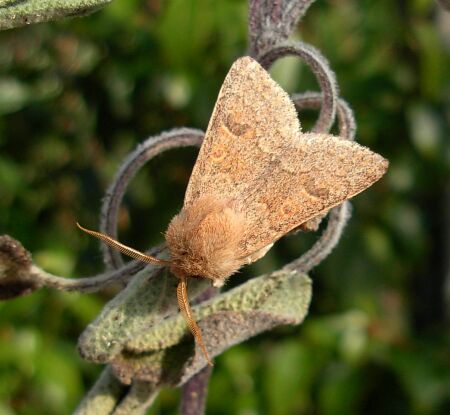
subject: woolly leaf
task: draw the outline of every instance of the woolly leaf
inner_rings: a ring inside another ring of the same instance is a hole
[[[8,29],[27,25],[31,24],[75,16],[82,16],[90,13],[98,9],[112,0],[0,0],[0,30]]]
[[[108,304],[103,312],[81,337],[79,347],[84,358],[95,361],[110,362],[117,377],[124,383],[129,383],[134,380],[146,381],[156,385],[181,385],[206,365],[202,353],[198,350],[182,316],[178,314],[168,318],[164,318],[175,311],[173,297],[176,280],[169,275],[165,277],[161,275],[149,282],[144,270],[132,282],[127,289]],[[280,325],[301,323],[306,315],[311,296],[311,282],[307,276],[295,272],[282,270],[250,280],[244,284],[193,308],[194,313],[202,330],[205,343],[211,356],[217,356],[230,347],[262,332]],[[201,290],[202,280],[194,287],[193,293]]]

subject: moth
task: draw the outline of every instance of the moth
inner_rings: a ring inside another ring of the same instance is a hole
[[[388,163],[383,157],[356,143],[328,134],[302,133],[295,107],[288,95],[254,59],[243,57],[234,62],[223,83],[186,191],[183,208],[171,221],[165,234],[170,260],[162,260],[145,254],[126,246],[104,234],[86,229],[78,225],[80,229],[114,247],[124,254],[147,263],[166,266],[178,278],[177,297],[179,306],[208,363],[212,365],[199,328],[192,314],[187,295],[187,282],[190,277],[210,279],[214,286],[219,287],[240,268],[261,258],[279,238],[313,218],[361,192],[378,180],[386,171]]]

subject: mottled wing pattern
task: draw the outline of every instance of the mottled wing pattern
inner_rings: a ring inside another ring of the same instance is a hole
[[[239,200],[250,191],[255,191],[255,184],[267,170],[268,165],[275,163],[298,138],[301,131],[296,111],[288,96],[256,61],[248,57],[244,57],[237,60],[232,66],[222,85],[197,161],[194,167],[186,193],[184,205],[188,206],[199,197],[213,193],[221,197]],[[257,150],[258,143],[262,150]]]
[[[185,207],[189,206],[201,196],[212,195],[234,201],[237,207],[246,217],[246,229],[237,255],[244,257],[252,254],[273,242],[297,226],[364,190],[383,175],[387,166],[387,161],[377,154],[362,146],[330,135],[302,134],[295,107],[286,92],[282,90],[260,65],[251,58],[246,57],[235,61],[223,84],[186,192]]]
[[[387,169],[387,160],[366,148],[355,143],[331,135],[307,133],[299,136],[294,145],[266,174],[267,178],[261,186],[265,190],[253,193],[243,201],[247,219],[251,224],[242,242],[242,255],[247,255],[276,240],[302,223],[326,211],[361,192],[379,179]]]

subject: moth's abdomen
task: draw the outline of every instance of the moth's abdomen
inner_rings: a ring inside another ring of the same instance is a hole
[[[179,276],[198,276],[212,279],[218,284],[235,272],[243,265],[244,261],[239,258],[239,244],[245,235],[245,221],[242,215],[234,209],[232,205],[226,201],[213,196],[203,196],[184,209],[173,218],[166,232],[166,238],[171,257],[172,264],[171,269],[173,273]]]

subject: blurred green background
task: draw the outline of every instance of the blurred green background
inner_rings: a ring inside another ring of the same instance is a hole
[[[448,127],[450,119],[450,16],[430,0],[377,1],[361,0],[317,0],[303,20],[296,35],[320,49],[336,72],[342,95],[356,111],[358,141],[390,159],[390,171],[381,181],[353,201],[354,216],[336,251],[312,273],[315,294],[307,320],[301,327],[281,328],[235,347],[217,359],[208,399],[207,414],[319,414],[443,415],[450,413],[449,268],[450,224],[450,152]],[[98,244],[74,228],[75,219],[95,229],[102,195],[122,159],[144,138],[181,125],[205,129],[222,81],[232,62],[247,51],[247,2],[243,0],[118,0],[90,17],[36,25],[0,33],[0,234],[7,233],[22,242],[39,265],[51,272],[69,277],[88,276],[103,271]],[[75,348],[77,337],[112,294],[82,295],[42,289],[27,297],[0,303],[0,415],[70,414],[102,368],[80,361]],[[160,241],[169,219],[179,209],[197,150],[172,151],[150,162],[133,181],[120,214],[120,239],[141,250]],[[300,235],[283,239],[264,259],[230,282],[237,285],[246,276],[273,270],[305,251],[318,235]],[[273,76],[290,92],[318,89],[313,76],[297,59],[284,59],[273,68]],[[169,390],[162,392],[150,414],[175,414],[180,391]],[[301,114],[306,129],[318,114]]]

